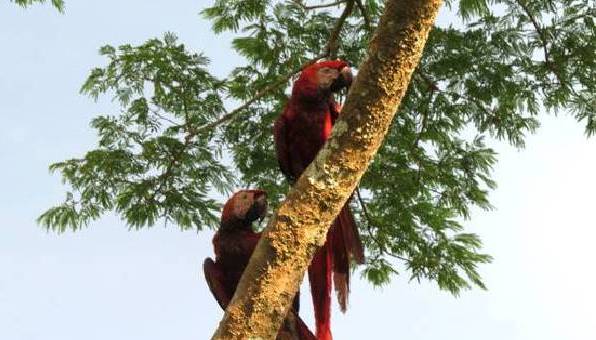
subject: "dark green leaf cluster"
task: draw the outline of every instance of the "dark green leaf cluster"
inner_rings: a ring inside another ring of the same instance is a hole
[[[49,210],[39,217],[39,221],[49,228],[63,231],[69,228],[74,230],[96,218],[106,211],[116,210],[132,228],[154,225],[159,218],[171,220],[182,228],[199,228],[206,225],[215,225],[218,220],[219,205],[206,194],[213,189],[226,194],[234,182],[233,176],[221,162],[221,147],[211,141],[212,131],[200,131],[200,127],[222,114],[224,110],[221,95],[222,83],[206,71],[207,59],[200,55],[188,53],[172,34],[166,34],[163,40],[153,39],[138,47],[127,45],[118,47],[105,46],[99,51],[110,60],[106,67],[94,69],[80,91],[96,98],[101,94],[112,93],[122,108],[120,116],[105,115],[95,118],[90,125],[97,130],[99,138],[98,147],[79,159],[73,159],[53,164],[50,169],[61,173],[65,182],[74,190],[68,193],[64,203]]]
[[[485,71],[477,64],[471,64],[475,69],[469,73],[479,72],[476,77],[494,72],[494,76],[487,79],[483,89],[487,91],[484,98],[490,99],[489,91],[495,93],[493,97],[499,97],[499,103],[491,103],[488,111],[502,120],[507,112],[526,112],[535,115],[541,107],[549,112],[565,111],[573,114],[577,120],[584,123],[586,134],[590,136],[596,133],[595,113],[596,103],[594,98],[596,73],[594,53],[596,46],[594,19],[596,12],[593,2],[586,0],[533,1],[525,0],[495,1],[503,14],[488,12],[476,21],[469,23],[467,32],[476,32],[485,42],[477,47],[484,49]],[[485,126],[494,132],[498,129],[499,121]],[[502,79],[501,83],[496,83],[497,79]],[[460,4],[460,11],[465,12]],[[504,133],[509,137],[512,133]]]
[[[491,208],[487,193],[496,186],[490,175],[497,156],[485,143],[486,136],[501,139],[522,148],[526,134],[534,132],[539,124],[538,116],[542,111],[569,112],[585,125],[588,136],[596,132],[594,105],[594,10],[587,0],[508,0],[504,1],[462,0],[456,4],[463,24],[449,27],[435,27],[394,122],[381,149],[361,183],[362,198],[353,201],[367,251],[367,263],[363,274],[375,284],[385,284],[395,273],[407,271],[412,280],[430,279],[454,294],[473,285],[485,288],[476,268],[491,258],[481,252],[480,238],[461,229],[463,220],[469,218],[472,207]],[[289,188],[277,167],[271,125],[285,104],[291,79],[308,60],[336,55],[358,66],[365,56],[369,40],[384,7],[381,0],[347,0],[338,5],[310,8],[321,3],[312,1],[217,0],[201,13],[213,22],[213,32],[234,32],[233,48],[248,61],[246,65],[238,65],[224,81],[218,81],[205,71],[206,59],[188,52],[170,36],[138,46],[104,47],[101,52],[110,60],[107,67],[94,70],[82,90],[94,98],[107,92],[115,95],[122,107],[121,115],[97,117],[92,124],[99,132],[99,147],[82,158],[52,165],[74,189],[63,204],[42,215],[41,222],[54,229],[75,228],[110,210],[117,210],[131,226],[151,225],[162,216],[188,228],[213,223],[216,204],[205,197],[211,187],[223,192],[238,179],[242,186],[267,189],[274,208]],[[231,156],[235,172],[233,177],[219,161],[222,151]],[[222,97],[245,104],[225,115]]]
[[[20,6],[25,7],[27,7],[36,3],[44,3],[48,0],[10,0],[10,1],[15,3]],[[58,11],[63,12],[64,10],[64,1],[62,0],[51,0],[51,3]]]

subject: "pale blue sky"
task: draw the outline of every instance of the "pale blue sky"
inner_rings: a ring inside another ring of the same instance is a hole
[[[64,190],[58,177],[49,175],[47,169],[49,163],[81,154],[95,144],[95,134],[89,127],[89,120],[97,114],[115,112],[109,99],[96,103],[77,93],[90,68],[104,63],[96,51],[101,44],[139,43],[168,31],[175,32],[185,44],[195,50],[202,50],[213,60],[212,71],[221,76],[241,61],[230,52],[228,36],[214,36],[198,13],[205,2],[184,0],[174,1],[71,1],[67,1],[65,16],[43,5],[23,10],[5,1],[0,4],[0,213],[0,340],[42,340],[108,339],[112,340],[209,339],[222,313],[205,285],[200,267],[204,257],[211,255],[210,233],[181,232],[172,227],[130,232],[116,216],[106,216],[81,232],[58,235],[45,232],[33,222],[43,210],[62,199]],[[494,263],[480,268],[490,290],[465,292],[458,299],[438,290],[433,284],[408,283],[405,277],[382,289],[374,289],[364,281],[354,282],[348,314],[333,313],[335,339],[502,339],[583,340],[596,339],[596,303],[593,244],[595,239],[594,198],[596,191],[596,140],[586,140],[581,126],[565,115],[554,117],[546,117],[538,134],[528,139],[526,150],[518,151],[502,143],[493,144],[500,154],[495,176],[500,186],[490,197],[498,210],[491,212],[476,211],[467,225],[483,237],[486,251],[495,257]],[[312,322],[307,300],[303,297],[305,320]]]

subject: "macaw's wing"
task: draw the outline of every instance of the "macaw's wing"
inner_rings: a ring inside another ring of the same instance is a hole
[[[314,334],[310,331],[308,327],[304,322],[299,316],[296,316],[296,326],[299,337],[300,340],[316,340],[316,338]]]
[[[217,264],[210,258],[206,258],[203,264],[204,275],[210,290],[221,307],[221,308],[225,310],[231,299],[231,297],[227,292],[224,282],[224,274]]]
[[[294,311],[290,310],[279,331],[277,335],[276,340],[317,340],[314,334],[309,330],[307,326],[301,318]]]
[[[286,116],[285,117],[285,110],[277,119],[274,124],[274,143],[275,141],[276,154],[279,166],[283,174],[289,177],[292,177],[290,166],[289,152],[289,148],[287,139],[288,131],[288,124]]]

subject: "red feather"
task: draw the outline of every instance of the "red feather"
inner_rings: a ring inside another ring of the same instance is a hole
[[[262,234],[252,231],[252,221],[264,216],[266,209],[265,192],[258,190],[244,190],[236,193],[228,200],[223,209],[220,228],[214,236],[213,241],[215,256],[215,262],[210,258],[205,259],[203,267],[206,280],[211,291],[223,310],[225,310],[232,298],[242,274]],[[283,324],[278,334],[277,339],[315,340],[315,337],[298,315],[298,305],[299,293],[297,293],[294,303],[294,307]]]
[[[350,85],[352,79],[346,62],[339,60],[320,62],[305,68],[294,84],[291,96],[284,110],[274,124],[274,136],[278,161],[281,171],[292,180],[297,179],[311,162],[330,136],[332,126],[339,115],[340,107],[333,97],[333,92]],[[331,289],[332,274],[341,310],[345,312],[349,290],[349,278],[350,262],[352,258],[358,263],[364,263],[363,249],[354,219],[347,202],[329,230],[325,244],[316,252],[308,271],[317,329],[317,340],[331,340],[330,319]],[[321,73],[325,77],[325,68],[335,70],[330,73],[336,77],[332,83],[322,87]]]

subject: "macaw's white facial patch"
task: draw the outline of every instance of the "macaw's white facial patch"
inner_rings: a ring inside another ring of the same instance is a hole
[[[233,213],[237,218],[241,219],[245,218],[248,211],[252,205],[254,201],[254,193],[249,191],[241,191],[236,193],[234,199]]]
[[[339,71],[335,69],[326,67],[323,67],[317,70],[317,82],[319,86],[323,88],[327,88],[331,86],[331,85],[339,76]]]

